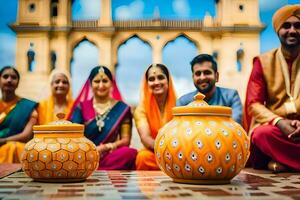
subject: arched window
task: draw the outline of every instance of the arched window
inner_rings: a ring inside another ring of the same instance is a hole
[[[119,89],[124,100],[131,105],[137,105],[139,101],[140,89],[140,84],[144,73],[146,69],[152,62],[152,48],[149,43],[148,43],[137,36],[132,36],[134,37],[129,38],[120,45],[117,52],[118,56],[118,61],[116,69],[116,81],[118,84]],[[140,56],[136,56],[136,52],[138,52]]]
[[[178,96],[180,96],[195,89],[192,79],[191,80],[192,74],[191,67],[190,63],[197,54],[198,53],[196,44],[185,35],[180,35],[173,40],[169,41],[165,46],[162,51],[162,57],[163,62],[168,68],[173,77],[175,89]],[[178,56],[178,52],[180,52],[180,56]]]
[[[51,17],[57,17],[58,15],[58,0],[51,0],[51,7],[50,5],[51,11],[50,10]]]
[[[57,57],[56,56],[56,52],[55,51],[51,51],[50,54],[51,66],[51,70],[55,69],[56,67],[56,61]]]
[[[218,61],[218,57],[219,53],[216,49],[215,51],[213,51],[212,55],[216,61],[217,59]]]
[[[86,38],[82,40],[74,47],[71,59],[71,67],[70,71],[72,75],[72,89],[73,97],[76,97],[78,94],[89,74],[92,68],[98,65],[99,65],[99,51],[97,46]]]
[[[244,58],[244,52],[243,48],[239,48],[236,52],[237,58],[237,71],[240,72],[242,71],[243,64]]]
[[[33,49],[34,44],[32,43],[30,43],[30,46],[28,51],[27,52],[27,64],[28,62],[27,67],[28,71],[32,72],[33,70],[34,72],[35,60],[35,53]]]

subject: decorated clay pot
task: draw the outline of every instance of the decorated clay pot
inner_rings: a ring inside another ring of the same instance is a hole
[[[22,167],[24,172],[30,177],[37,181],[48,182],[73,182],[82,181],[92,174],[93,171],[97,168],[99,161],[99,155],[95,145],[91,141],[84,137],[84,125],[74,124],[65,120],[59,120],[48,125],[33,126],[34,138],[25,145],[25,150],[22,156]]]
[[[156,159],[160,169],[173,179],[175,182],[199,184],[223,184],[227,183],[244,168],[249,155],[249,139],[242,127],[231,118],[232,111],[231,108],[222,106],[210,106],[203,100],[205,96],[199,93],[194,97],[195,101],[186,106],[177,107],[173,108],[173,119],[161,128],[156,138],[154,147]]]

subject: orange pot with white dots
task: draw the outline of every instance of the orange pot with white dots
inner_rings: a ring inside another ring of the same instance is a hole
[[[84,136],[84,125],[74,124],[68,121],[61,119],[48,125],[33,126],[34,138],[27,143],[22,157],[22,167],[24,172],[30,177],[37,181],[48,182],[76,182],[85,180],[98,167],[99,159],[99,155],[94,144]]]
[[[231,118],[232,111],[231,108],[222,106],[210,106],[203,100],[205,96],[199,93],[194,97],[195,101],[186,106],[176,107],[173,108],[173,119],[160,129],[155,141],[154,149],[157,162],[162,170],[176,182],[184,183],[203,184],[226,184],[243,169],[249,156],[249,139],[243,128]]]

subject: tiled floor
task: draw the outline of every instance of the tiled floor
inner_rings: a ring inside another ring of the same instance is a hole
[[[224,185],[194,185],[173,183],[171,179],[159,171],[97,171],[84,182],[78,183],[44,183],[34,182],[22,172],[17,172],[0,179],[0,199],[10,200],[14,199],[70,199],[74,200],[79,199],[175,199],[225,199],[231,200],[244,199],[256,199],[260,200],[268,199],[273,200],[300,199],[300,174],[289,174],[285,173],[279,174],[273,174],[262,171],[255,171],[250,169],[246,169],[233,179],[230,184]]]

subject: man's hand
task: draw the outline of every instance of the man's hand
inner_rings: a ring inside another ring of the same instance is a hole
[[[300,121],[298,120],[281,119],[276,125],[282,132],[288,138],[294,141],[300,141]]]
[[[295,128],[295,130],[291,133],[290,133],[288,137],[293,140],[296,141],[300,141],[300,121],[298,120],[292,120],[291,122],[291,126]]]

